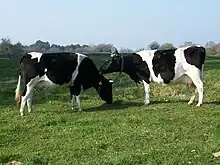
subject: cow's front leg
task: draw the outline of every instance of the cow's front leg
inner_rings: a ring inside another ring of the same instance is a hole
[[[150,103],[150,84],[145,82],[144,80],[143,80],[145,92],[145,97],[144,104],[147,105]]]
[[[76,99],[75,95],[72,95],[71,93],[71,98],[72,110],[74,110],[77,105],[76,104]]]
[[[83,111],[82,110],[80,103],[80,98],[79,100],[80,95],[81,87],[76,85],[70,87],[70,91],[72,106],[72,111],[75,107],[76,106],[77,106],[79,111]]]
[[[79,111],[82,111],[80,103],[80,97],[79,99],[80,95],[78,95],[77,97],[76,95],[76,100]]]

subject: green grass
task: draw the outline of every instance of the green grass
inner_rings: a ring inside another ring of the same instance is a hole
[[[209,57],[206,62],[205,71],[205,85],[204,104],[200,107],[195,107],[196,103],[190,106],[187,103],[191,96],[191,92],[185,85],[167,86],[151,85],[151,104],[148,106],[143,105],[144,93],[143,85],[137,85],[130,80],[124,73],[121,78],[114,86],[114,98],[115,104],[111,105],[107,105],[99,98],[94,89],[83,92],[81,96],[81,104],[84,111],[80,112],[72,111],[69,97],[69,92],[67,88],[61,88],[46,90],[36,89],[33,103],[35,112],[30,114],[26,112],[25,116],[21,118],[19,112],[19,107],[15,105],[14,96],[14,92],[17,81],[17,61],[0,60],[0,164],[6,164],[10,160],[19,160],[23,165],[36,164],[42,165],[47,164],[74,164],[78,165],[83,164],[94,165],[92,164],[109,165],[134,165],[138,164],[151,165],[162,164],[171,165],[182,164],[205,165],[220,164],[220,159],[213,157],[212,153],[220,150],[220,97],[219,93],[220,89],[220,57]],[[101,63],[104,59],[95,58],[97,64]],[[106,77],[114,77],[118,74],[111,74]]]

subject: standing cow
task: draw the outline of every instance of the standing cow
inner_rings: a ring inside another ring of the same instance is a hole
[[[82,54],[76,53],[70,53],[66,52],[62,53],[46,53],[33,52],[29,53],[25,53],[25,55],[21,57],[20,62],[20,70],[17,87],[15,91],[16,92],[15,97],[17,104],[21,103],[20,110],[20,115],[23,116],[25,104],[27,103],[28,111],[31,112],[32,107],[32,103],[33,89],[37,86],[42,86],[53,87],[61,85],[69,86],[71,96],[72,104],[72,108],[76,100],[79,111],[81,111],[80,101],[79,96],[80,96],[80,92],[93,87],[95,88],[102,100],[103,100],[108,104],[112,104],[112,80],[108,80],[101,74],[99,72],[92,60],[86,56]],[[24,81],[24,91],[20,91],[21,83],[22,77]]]
[[[200,106],[203,102],[203,71],[206,54],[205,48],[201,46],[189,46],[185,47],[163,50],[146,50],[140,51],[136,53],[125,53],[119,54],[115,47],[110,59],[105,62],[100,68],[100,73],[105,74],[115,72],[123,72],[129,75],[131,79],[137,83],[141,81],[143,82],[145,90],[145,103],[147,106],[150,102],[150,82],[153,82],[165,84],[178,84],[182,83],[187,84],[192,87],[196,87],[195,92],[188,103],[188,104],[192,104],[195,99],[195,95],[198,91],[199,96],[198,103],[196,106]]]

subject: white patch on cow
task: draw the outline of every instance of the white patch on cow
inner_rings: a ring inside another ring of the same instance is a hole
[[[27,53],[29,54],[33,57],[30,58],[33,59],[37,58],[39,63],[40,62],[41,57],[43,54],[44,53],[36,52],[29,52],[31,53]]]
[[[138,52],[135,54],[139,54],[141,56],[142,60],[146,62],[150,71],[150,80],[153,82],[155,82],[160,83],[164,81],[158,76],[157,78],[155,74],[154,74],[152,62],[154,56],[154,52],[157,50],[142,50]]]
[[[201,71],[193,65],[189,64],[186,60],[184,54],[184,50],[190,47],[191,46],[185,46],[187,47],[182,47],[177,49],[175,52],[174,56],[176,57],[175,70],[175,74],[174,78],[170,82],[170,84],[193,84],[196,86],[199,96],[198,104],[195,106],[199,106],[202,104],[203,96],[203,67],[205,66],[202,66],[202,70]],[[164,84],[163,80],[160,75],[159,73],[157,77],[154,73],[152,61],[156,50],[143,50],[136,53],[140,55],[142,59],[142,60],[146,62],[149,68],[150,72],[150,81],[156,83],[160,84]],[[145,104],[149,104],[150,97],[149,94],[150,89],[150,85],[146,85],[146,83],[144,83],[146,97],[145,95]],[[195,98],[195,92],[188,103],[188,104],[192,104]],[[200,45],[197,46],[200,47]]]
[[[75,53],[78,55],[77,60],[77,65],[75,70],[72,75],[72,80],[71,81],[73,84],[75,80],[77,75],[78,75],[78,69],[80,65],[84,58],[88,57],[84,55],[79,53]]]
[[[44,72],[47,72],[47,68],[45,68]]]

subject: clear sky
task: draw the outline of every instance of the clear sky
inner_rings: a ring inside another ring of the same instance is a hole
[[[25,44],[32,44],[37,40],[48,41],[52,44],[59,44],[63,45],[72,44],[90,44],[109,43],[114,45],[119,48],[122,47],[127,47],[132,49],[147,48],[148,44],[156,39],[159,43],[170,42],[177,46],[187,41],[191,41],[197,44],[204,44],[208,41],[220,42],[220,0],[143,0],[56,0],[0,0],[0,13],[1,17],[0,30],[0,37],[10,37],[14,43],[19,41]]]

